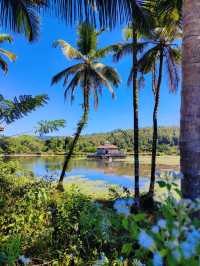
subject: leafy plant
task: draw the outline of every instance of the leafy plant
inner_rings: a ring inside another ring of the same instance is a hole
[[[57,131],[61,128],[64,128],[66,124],[65,120],[61,119],[57,120],[43,120],[39,122],[38,123],[38,124],[35,130],[35,134],[39,134],[39,136],[43,136],[45,134],[51,133],[55,131]]]
[[[18,97],[20,98],[15,97],[13,100],[9,100],[4,98],[3,95],[0,95],[0,124],[4,123],[9,124],[25,116],[32,111],[33,111],[38,107],[42,106],[47,103],[48,99],[48,95],[39,95],[34,97],[30,95],[22,95]]]

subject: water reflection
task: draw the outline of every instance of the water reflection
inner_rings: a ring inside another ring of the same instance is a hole
[[[133,169],[133,164],[125,162],[114,161],[110,163],[106,161],[98,160],[77,159],[73,159],[71,162],[69,171],[66,174],[66,179],[70,176],[76,176],[94,181],[99,180],[103,181],[109,184],[115,184],[126,187],[130,188],[134,186]],[[51,157],[21,157],[9,158],[9,160],[17,160],[20,164],[20,165],[26,169],[33,171],[35,175],[41,177],[45,176],[49,176],[53,178],[58,178],[60,173],[63,162],[63,157],[61,156]],[[150,165],[142,164],[140,171],[142,177],[140,180],[140,186],[142,187],[148,182],[149,178],[148,178],[150,171]],[[164,165],[162,165],[157,168],[162,169],[170,168]]]

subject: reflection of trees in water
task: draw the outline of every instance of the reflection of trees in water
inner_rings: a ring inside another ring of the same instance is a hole
[[[76,168],[77,169],[89,169],[103,172],[109,174],[115,174],[121,176],[126,176],[124,175],[132,176],[133,170],[133,164],[124,162],[114,161],[110,163],[104,160],[97,160],[77,159],[73,159],[70,164],[68,171],[70,171]],[[63,163],[64,157],[60,156],[51,156],[49,157],[20,157],[8,158],[5,160],[10,160],[19,161],[20,165],[27,168],[27,167],[31,170],[35,168],[35,167],[39,167],[43,168],[48,175],[52,175],[56,176],[61,169]],[[150,165],[144,164],[141,167],[141,176],[150,176]],[[172,166],[161,165],[157,168],[168,170],[172,168]],[[177,168],[174,165],[173,168]]]

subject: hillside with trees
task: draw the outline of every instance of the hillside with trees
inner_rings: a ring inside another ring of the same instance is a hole
[[[12,137],[8,137],[2,136],[0,139],[0,150],[1,154],[28,154],[32,153],[36,154],[44,153],[48,153],[50,154],[55,153],[57,154],[67,152],[73,137],[44,137],[42,138],[34,136],[28,135],[21,135],[23,136]],[[90,153],[95,152],[97,147],[101,144],[103,144],[106,142],[117,145],[119,149],[131,154],[133,148],[132,133],[132,129],[122,130],[118,129],[110,132],[102,133],[97,133],[88,135],[84,135],[80,137],[79,141],[75,150],[76,154],[86,153]],[[179,152],[178,146],[179,134],[179,127],[159,127],[158,144],[158,154],[178,154]],[[140,139],[139,146],[142,153],[151,153],[152,137],[152,128],[141,128],[140,131]]]

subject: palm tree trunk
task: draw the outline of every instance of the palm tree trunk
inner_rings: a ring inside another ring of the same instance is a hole
[[[200,55],[200,48],[199,44],[200,34],[200,6],[198,0],[185,0],[183,3],[183,49],[183,76],[182,91],[181,114],[181,128],[180,143],[181,165],[181,171],[184,177],[182,180],[182,193],[185,198],[195,199],[200,197]]]
[[[66,170],[67,170],[72,156],[74,152],[74,150],[80,137],[82,131],[87,122],[88,118],[89,106],[89,102],[88,87],[84,88],[84,112],[82,117],[78,124],[78,126],[73,140],[70,146],[69,151],[65,159],[62,171],[60,177],[58,186],[59,190],[63,191],[63,182],[65,175]]]
[[[160,94],[160,89],[162,81],[162,77],[163,61],[163,53],[161,50],[160,57],[158,82],[156,86],[155,88],[154,86],[154,95],[155,99],[154,103],[153,120],[153,129],[152,146],[152,150],[151,169],[151,177],[149,190],[149,194],[152,198],[154,194],[155,179],[156,163],[157,149],[158,131],[158,127],[157,116],[159,104]],[[156,84],[154,83],[153,83],[154,85]]]
[[[136,51],[137,41],[137,34],[134,30],[134,26],[133,29],[133,46],[134,44],[133,51],[133,100],[134,120],[134,164],[135,184],[135,200],[139,202],[140,193],[139,184],[139,127],[138,108],[138,83],[137,78],[138,72],[137,49]]]

